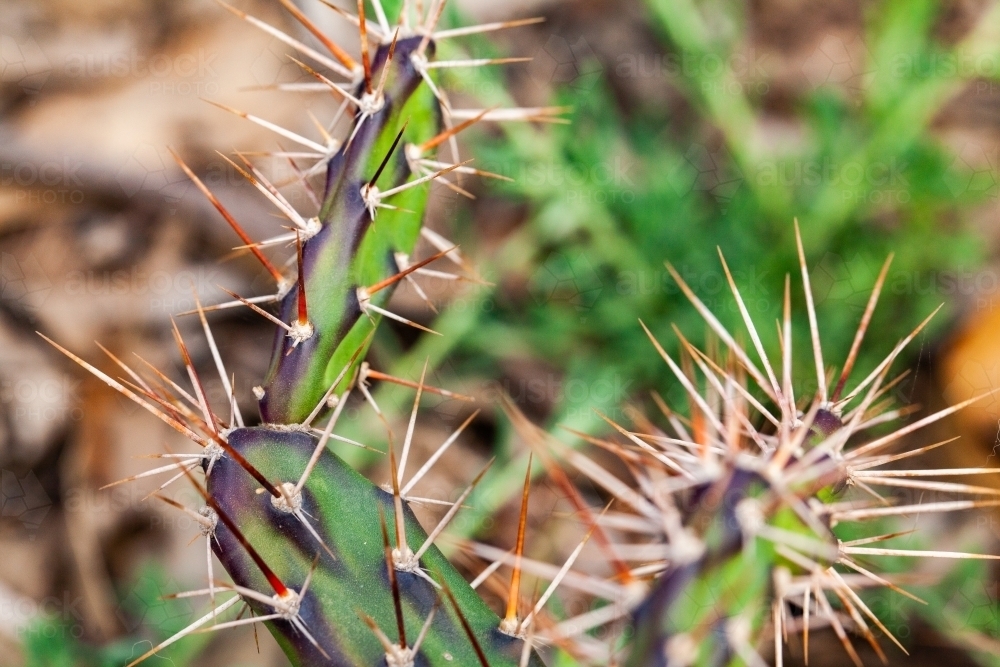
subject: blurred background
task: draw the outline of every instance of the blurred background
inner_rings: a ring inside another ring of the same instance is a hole
[[[445,85],[459,106],[570,106],[566,124],[474,128],[462,137],[463,156],[513,181],[464,181],[475,200],[435,187],[427,225],[456,242],[490,285],[422,283],[438,315],[407,285],[395,295],[392,310],[446,334],[422,338],[406,327],[382,326],[370,359],[373,367],[414,380],[428,358],[430,383],[477,397],[477,403],[436,402],[418,427],[417,450],[427,453],[476,407],[483,408],[428,491],[445,496],[495,454],[500,460],[454,528],[457,533],[509,545],[525,449],[496,405],[501,395],[566,440],[607,429],[592,408],[623,422],[657,390],[671,405],[685,400],[638,325],[641,318],[669,349],[677,349],[671,322],[697,343],[705,341],[705,326],[668,275],[667,260],[725,323],[739,322],[716,251],[721,249],[769,346],[786,272],[797,273],[792,220],[801,224],[828,364],[841,365],[876,277],[888,254],[895,257],[857,369],[864,374],[934,308],[944,307],[911,346],[895,398],[931,411],[1000,386],[1000,5],[984,0],[829,1],[557,0],[500,3],[466,0],[449,4],[444,20],[457,25],[542,15],[546,22],[444,46],[447,52],[531,57],[532,61],[503,68],[448,71]],[[245,295],[264,294],[270,285],[252,258],[232,250],[239,240],[177,168],[166,147],[180,153],[256,239],[275,233],[278,221],[263,199],[215,151],[278,149],[276,136],[201,100],[219,101],[314,137],[310,113],[328,119],[332,102],[305,94],[275,93],[273,85],[303,80],[284,45],[208,0],[5,1],[0,9],[0,635],[2,665],[121,665],[192,620],[195,607],[162,596],[199,585],[204,577],[204,545],[188,546],[197,528],[170,508],[142,499],[155,485],[100,486],[151,467],[146,457],[180,444],[158,422],[70,364],[34,334],[37,330],[98,364],[96,340],[124,359],[133,353],[180,378],[168,318],[193,306],[192,288],[206,304],[226,299],[219,286]],[[922,650],[911,664],[972,664],[996,649],[1000,626],[996,579],[984,566],[932,573],[946,578],[931,611],[918,618],[886,601],[887,626]],[[246,414],[256,414],[250,387],[264,377],[272,338],[271,324],[233,309],[211,319]],[[177,665],[286,665],[268,633],[245,630],[185,639],[170,655]],[[990,466],[1000,445],[998,403],[988,398],[923,437],[962,435],[941,457],[951,465]],[[971,515],[943,526],[922,520],[943,538],[995,551],[1000,529],[993,515]],[[342,44],[357,48],[353,28],[317,1],[298,3]],[[358,406],[347,409],[348,434],[374,444],[384,439],[380,424]],[[309,40],[275,2],[239,0],[237,6]],[[413,392],[386,384],[375,395],[394,425],[408,411]],[[212,368],[191,317],[178,319],[200,367]],[[541,489],[533,508],[538,524],[561,507],[558,493]],[[534,558],[555,558],[567,548],[555,533],[534,543]],[[355,449],[343,455],[383,480],[385,461]],[[259,156],[259,163],[278,183],[295,175],[289,164]],[[808,347],[802,342],[800,395],[815,390]],[[308,209],[308,192],[292,185],[285,195]],[[812,664],[841,664],[843,655],[819,653]],[[210,398],[224,402],[221,386],[209,384]],[[808,330],[804,316],[796,324],[799,341]]]

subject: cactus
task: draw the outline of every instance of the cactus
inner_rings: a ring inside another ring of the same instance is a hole
[[[861,637],[885,661],[878,634],[907,651],[865,601],[860,591],[874,587],[921,600],[895,583],[893,574],[879,573],[878,561],[888,559],[997,560],[1000,556],[936,549],[897,540],[912,531],[896,532],[890,522],[897,517],[999,506],[996,489],[926,479],[996,473],[1000,468],[929,469],[897,466],[956,439],[898,452],[903,438],[994,393],[981,395],[885,433],[879,425],[896,421],[908,411],[893,410],[885,396],[905,374],[889,380],[891,365],[934,316],[928,316],[858,383],[847,385],[892,259],[883,265],[839,376],[828,375],[797,221],[795,227],[818,390],[796,399],[793,383],[790,278],[786,275],[783,316],[779,326],[780,365],[773,366],[724,258],[721,263],[758,360],[719,321],[668,263],[667,268],[725,350],[723,355],[700,352],[675,328],[684,356],[678,364],[645,325],[640,323],[653,346],[686,392],[690,406],[687,420],[660,401],[660,409],[670,428],[661,430],[639,415],[636,433],[600,415],[622,438],[618,441],[581,435],[593,445],[616,455],[634,479],[627,483],[587,456],[560,443],[515,416],[553,478],[571,495],[578,495],[559,466],[570,468],[606,491],[628,514],[627,532],[640,534],[640,540],[613,542],[606,534],[601,547],[618,572],[603,609],[562,621],[545,639],[566,642],[597,663],[613,663],[621,655],[626,667],[705,665],[766,665],[757,651],[762,641],[772,641],[775,664],[781,665],[790,627],[801,625],[804,651],[808,660],[810,627],[831,626],[854,665],[863,665],[848,633]],[[583,634],[625,618],[627,631],[617,642],[595,643]],[[946,494],[952,498],[899,504],[883,489]],[[617,552],[656,545],[660,556],[627,567]],[[495,552],[483,544],[471,548],[485,557]],[[601,522],[591,517],[595,530],[602,531]]]
[[[360,63],[327,38],[288,0],[279,0],[331,54],[327,56],[247,14],[230,8],[237,16],[279,37],[314,63],[299,65],[317,81],[308,87],[336,96],[354,115],[345,139],[319,143],[234,108],[229,110],[307,147],[315,163],[303,176],[326,175],[317,217],[302,216],[243,154],[231,163],[292,223],[293,232],[257,244],[178,156],[178,162],[277,282],[275,294],[196,309],[230,404],[228,425],[214,412],[176,325],[173,332],[192,387],[188,390],[159,373],[148,379],[108,353],[128,378],[118,380],[53,342],[59,350],[203,448],[139,476],[174,475],[153,494],[197,521],[205,538],[209,586],[183,595],[208,597],[211,609],[187,628],[131,663],[130,667],[191,632],[264,622],[294,665],[541,666],[546,652],[569,664],[680,665],[760,664],[758,645],[769,627],[778,664],[792,606],[801,616],[806,646],[811,621],[832,625],[853,661],[860,662],[846,631],[858,633],[880,652],[873,627],[901,646],[855,591],[864,584],[900,588],[858,559],[883,557],[994,558],[970,553],[867,546],[896,537],[892,532],[847,537],[841,525],[913,512],[947,511],[1000,504],[985,488],[922,479],[943,474],[979,474],[987,469],[883,471],[882,467],[924,452],[888,453],[902,438],[972,402],[965,402],[881,436],[868,431],[896,417],[880,400],[895,381],[886,381],[891,366],[927,319],[860,383],[846,387],[889,265],[884,267],[837,381],[830,390],[802,245],[796,228],[818,390],[816,396],[797,400],[793,389],[790,280],[786,280],[778,377],[723,259],[738,308],[748,328],[757,362],[674,272],[679,284],[727,351],[722,356],[700,352],[680,337],[686,356],[679,364],[645,331],[689,397],[687,418],[660,404],[671,433],[638,416],[635,433],[604,417],[618,439],[584,436],[584,440],[618,456],[633,480],[622,480],[590,458],[530,424],[510,405],[509,414],[532,448],[523,489],[516,547],[510,552],[468,541],[459,547],[492,563],[471,585],[434,544],[485,472],[458,496],[437,526],[427,532],[410,509],[412,488],[472,420],[468,419],[408,481],[404,479],[422,392],[452,393],[412,382],[416,396],[399,460],[389,439],[390,482],[385,490],[362,476],[327,447],[332,440],[358,444],[333,432],[350,393],[357,388],[381,416],[365,384],[369,377],[408,383],[373,371],[363,362],[375,329],[384,316],[435,333],[387,309],[393,287],[439,258],[461,262],[454,246],[421,228],[428,184],[458,173],[481,173],[457,159],[447,164],[426,156],[478,120],[551,120],[560,109],[454,110],[429,73],[436,67],[492,65],[509,59],[432,62],[439,39],[520,25],[526,21],[436,32],[444,0],[427,7],[404,2],[394,28],[378,0],[372,2],[377,21],[369,22],[359,1]],[[242,418],[208,322],[207,311],[232,306],[248,306],[277,325],[271,361],[265,382],[254,389],[263,423],[249,427]],[[575,506],[586,533],[562,565],[547,565],[525,557],[527,512],[533,474],[543,470]],[[882,502],[881,487],[956,493],[965,499],[912,506],[876,506],[843,496],[845,489],[860,489]],[[595,596],[595,607],[581,616],[565,618],[545,606],[563,582]],[[502,566],[511,567],[506,613],[501,620],[475,590]],[[591,537],[615,570],[609,580],[572,569]],[[618,513],[613,518],[590,507],[568,472],[588,478],[610,495]],[[187,478],[205,501],[199,510],[182,505],[158,492],[180,478]],[[294,279],[277,269],[261,249],[286,242],[295,244]],[[523,571],[551,581],[528,608],[519,588]],[[439,252],[419,262],[410,259],[422,233]],[[632,566],[619,553],[625,546],[656,556]],[[641,536],[634,544],[616,542],[609,524]],[[233,583],[215,581],[213,553]],[[250,611],[250,617],[222,620],[235,607]],[[606,642],[593,632],[605,625],[615,630]],[[378,42],[372,57],[368,35]]]
[[[512,27],[536,20],[478,26],[454,32],[436,30],[445,2],[402,4],[396,26],[391,26],[379,1],[373,1],[377,21],[368,22],[361,0],[356,17],[344,14],[358,26],[362,54],[356,60],[330,40],[289,0],[279,1],[330,52],[328,57],[254,17],[224,4],[235,15],[285,41],[313,64],[296,61],[317,82],[311,86],[343,101],[331,127],[348,111],[354,116],[343,142],[327,136],[325,146],[249,113],[217,105],[308,148],[315,163],[303,176],[325,173],[325,189],[316,217],[302,216],[243,153],[228,162],[270,200],[292,224],[292,232],[257,244],[178,155],[177,161],[275,280],[274,296],[244,299],[197,310],[230,399],[231,423],[227,425],[213,411],[176,324],[173,330],[193,387],[193,395],[172,382],[149,382],[113,356],[129,380],[116,380],[60,347],[67,354],[203,448],[197,455],[167,454],[181,460],[149,472],[189,477],[206,502],[197,512],[157,493],[161,499],[194,517],[234,584],[216,585],[209,552],[209,588],[195,593],[210,596],[213,610],[180,635],[212,622],[212,629],[264,621],[295,665],[354,665],[541,664],[522,637],[500,631],[500,621],[436,547],[433,539],[462,506],[461,498],[430,537],[418,523],[399,488],[413,430],[404,444],[399,476],[393,467],[394,494],[375,486],[327,449],[333,430],[351,387],[363,385],[373,373],[363,361],[377,324],[384,316],[431,331],[386,309],[394,285],[419,273],[429,262],[446,257],[461,264],[457,249],[433,233],[424,234],[440,252],[420,261],[410,261],[420,235],[431,180],[464,192],[444,177],[452,172],[483,174],[462,162],[438,163],[432,151],[448,142],[457,157],[453,136],[480,120],[548,120],[558,109],[454,110],[430,74],[435,68],[493,65],[519,59],[433,61],[440,39]],[[277,324],[271,364],[264,383],[255,389],[263,425],[245,426],[208,325],[206,310],[245,305]],[[295,279],[283,275],[261,249],[285,241],[296,246]],[[217,617],[241,601],[251,609],[252,618],[220,622]],[[260,303],[276,303],[276,315],[260,307]],[[197,467],[205,473],[204,484],[192,478]],[[329,416],[325,430],[313,425]]]

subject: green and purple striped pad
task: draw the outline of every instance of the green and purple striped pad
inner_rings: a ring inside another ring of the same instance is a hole
[[[394,195],[388,203],[397,209],[379,209],[374,222],[360,193],[374,176],[405,124],[402,138],[375,184],[382,192],[406,183],[413,175],[404,152],[408,144],[418,145],[434,137],[442,127],[439,103],[412,64],[411,57],[419,48],[422,37],[408,37],[397,42],[386,74],[383,109],[367,117],[358,112],[344,146],[329,161],[318,233],[302,242],[303,272],[310,319],[316,333],[296,346],[283,329],[276,330],[272,359],[259,404],[264,422],[283,424],[302,423],[353,356],[355,366],[364,358],[365,347],[380,315],[365,316],[357,299],[357,288],[370,286],[398,273],[395,252],[411,255],[419,235],[428,196],[428,186],[414,187]],[[296,321],[298,290],[296,285],[281,300],[279,315],[287,324]],[[373,79],[378,81],[389,57],[390,45],[381,45],[373,59]],[[374,294],[372,302],[383,307],[393,291],[389,288]],[[346,389],[353,376],[353,369],[344,375],[336,394]],[[353,91],[359,99],[364,92],[364,82]],[[426,53],[433,53],[434,41],[427,41]]]
[[[390,527],[395,522],[393,496],[373,484],[328,450],[324,450],[302,490],[302,510],[324,545],[294,516],[273,507],[270,495],[229,456],[218,461],[208,481],[209,494],[286,586],[300,592],[314,562],[316,567],[299,613],[306,627],[327,654],[328,659],[286,620],[269,621],[268,625],[294,665],[386,665],[385,650],[360,615],[370,616],[393,642],[398,642],[393,596],[386,565],[380,509]],[[483,664],[448,598],[418,574],[396,571],[405,622],[406,636],[411,647],[435,603],[440,603],[429,630],[414,664],[436,667],[474,666]],[[422,569],[451,592],[490,667],[513,667],[519,664],[524,642],[498,631],[500,620],[438,549],[432,545],[421,558]],[[293,483],[300,477],[317,443],[313,436],[293,431],[256,427],[231,431],[228,443],[271,481]],[[237,585],[270,594],[272,587],[234,535],[220,522],[212,548]],[[404,502],[407,542],[415,551],[428,536]],[[265,605],[248,599],[250,605],[260,616],[274,612]],[[529,666],[542,667],[540,659],[532,653]]]

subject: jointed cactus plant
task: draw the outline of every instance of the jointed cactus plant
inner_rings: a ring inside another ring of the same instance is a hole
[[[410,261],[421,231],[428,182],[445,180],[446,173],[482,173],[462,163],[442,164],[432,154],[448,141],[457,157],[453,136],[479,120],[543,120],[556,109],[461,110],[452,108],[430,74],[435,68],[492,65],[506,60],[432,61],[438,40],[535,22],[530,20],[435,32],[445,3],[403,3],[395,26],[390,25],[380,2],[373,2],[377,21],[369,23],[361,0],[357,16],[344,15],[358,25],[362,52],[358,61],[330,40],[289,0],[280,1],[330,52],[326,56],[256,18],[227,6],[233,13],[290,44],[314,64],[299,63],[316,81],[314,87],[343,101],[330,129],[347,111],[354,115],[346,138],[323,145],[253,115],[228,109],[308,148],[316,163],[304,176],[325,172],[325,191],[316,217],[303,217],[244,155],[231,163],[292,222],[293,232],[259,244],[252,241],[229,213],[179,157],[178,162],[273,276],[278,286],[274,297],[236,300],[278,324],[268,379],[255,389],[263,425],[245,427],[225,372],[220,375],[231,399],[232,423],[227,425],[214,414],[176,326],[177,341],[194,387],[194,396],[172,383],[168,389],[149,383],[116,359],[130,379],[120,382],[76,358],[103,379],[204,448],[197,455],[169,454],[181,460],[154,472],[174,471],[175,479],[202,468],[206,483],[191,482],[203,492],[206,504],[196,515],[210,546],[235,582],[220,588],[211,579],[204,593],[212,598],[213,610],[189,629],[206,624],[240,600],[251,608],[254,618],[214,624],[214,628],[265,620],[293,662],[302,665],[426,665],[539,663],[521,638],[499,631],[499,620],[441,553],[416,520],[400,493],[401,475],[394,474],[395,496],[373,485],[326,448],[350,388],[370,370],[361,366],[377,322],[384,316],[424,329],[385,308],[393,286],[445,255],[460,263],[456,249],[431,231],[424,235],[441,252],[422,261]],[[260,248],[285,241],[297,245],[296,274],[291,280],[279,271]],[[277,302],[277,317],[255,304]],[[197,311],[215,353],[204,310]],[[217,605],[215,597],[226,591],[237,595]],[[313,425],[329,415],[325,431]],[[378,42],[371,54],[369,34]]]
[[[528,120],[550,118],[558,109],[455,110],[430,76],[436,40],[522,23],[434,32],[445,2],[404,2],[395,28],[375,0],[376,22],[369,24],[359,1],[360,63],[330,41],[288,0],[280,1],[328,49],[332,59],[238,10],[237,15],[279,37],[313,61],[301,67],[354,114],[346,139],[322,145],[246,113],[237,113],[307,147],[316,161],[306,176],[326,171],[325,191],[316,217],[300,215],[245,156],[237,167],[292,223],[294,232],[257,245],[187,167],[182,166],[278,282],[274,297],[234,300],[268,317],[278,326],[268,378],[255,390],[263,423],[246,427],[201,306],[197,311],[229,398],[230,424],[216,416],[177,329],[175,335],[193,390],[186,390],[161,375],[148,380],[112,356],[129,378],[117,380],[62,348],[64,353],[202,447],[198,454],[165,454],[177,461],[149,472],[188,478],[206,501],[198,511],[159,496],[197,520],[208,544],[209,587],[186,594],[208,596],[212,609],[182,632],[134,661],[133,665],[194,630],[265,622],[294,665],[484,666],[543,665],[542,657],[595,664],[658,665],[759,664],[758,643],[770,627],[779,665],[783,638],[791,625],[831,624],[854,661],[860,662],[846,634],[849,629],[878,647],[873,626],[896,641],[855,591],[862,586],[898,587],[860,559],[894,555],[948,558],[991,558],[966,553],[869,547],[893,534],[838,540],[840,524],[907,513],[945,511],[999,504],[981,487],[925,480],[928,476],[981,473],[984,469],[896,471],[884,468],[929,449],[890,454],[906,435],[964,406],[955,406],[886,435],[868,436],[869,431],[897,416],[884,405],[890,367],[925,321],[854,388],[846,388],[889,263],[878,280],[852,348],[831,391],[800,240],[799,251],[819,389],[815,397],[794,398],[791,367],[790,284],[787,280],[778,377],[727,268],[726,272],[758,358],[757,362],[674,274],[725,349],[722,356],[702,353],[681,338],[687,357],[678,365],[646,331],[690,398],[687,418],[660,404],[672,434],[637,416],[638,433],[605,419],[620,439],[583,438],[617,455],[633,478],[627,482],[510,412],[543,469],[573,503],[587,534],[561,566],[545,565],[524,556],[527,504],[533,469],[529,456],[516,546],[512,552],[466,541],[459,546],[493,563],[470,585],[434,544],[481,476],[453,502],[439,525],[427,534],[408,506],[412,488],[456,438],[468,421],[407,481],[405,476],[416,414],[425,385],[421,376],[399,463],[390,443],[391,482],[386,490],[370,482],[327,448],[347,399],[356,386],[374,406],[364,382],[371,373],[363,361],[375,327],[382,316],[418,326],[386,309],[394,284],[418,276],[428,262],[458,254],[436,234],[424,233],[439,254],[412,262],[430,181],[473,170],[460,162],[442,163],[425,156],[477,120]],[[872,487],[896,487],[962,494],[970,498],[894,508]],[[574,618],[543,610],[559,585],[572,586],[596,598],[594,609]],[[511,566],[508,607],[502,620],[474,590],[503,566]],[[609,580],[572,569],[591,536],[614,569]],[[571,470],[605,490],[616,507],[612,515],[592,509],[567,472]],[[260,247],[285,242],[297,247],[294,280],[275,268]],[[519,583],[523,571],[551,581],[525,613]],[[222,615],[239,604],[250,608],[252,617],[221,621]],[[212,552],[233,581],[214,581]],[[593,631],[604,625],[623,631],[600,640]],[[871,495],[866,501],[844,496],[853,488]],[[486,61],[451,61],[437,66],[478,65]],[[277,302],[277,316],[259,307]],[[379,42],[370,58],[368,34]]]

